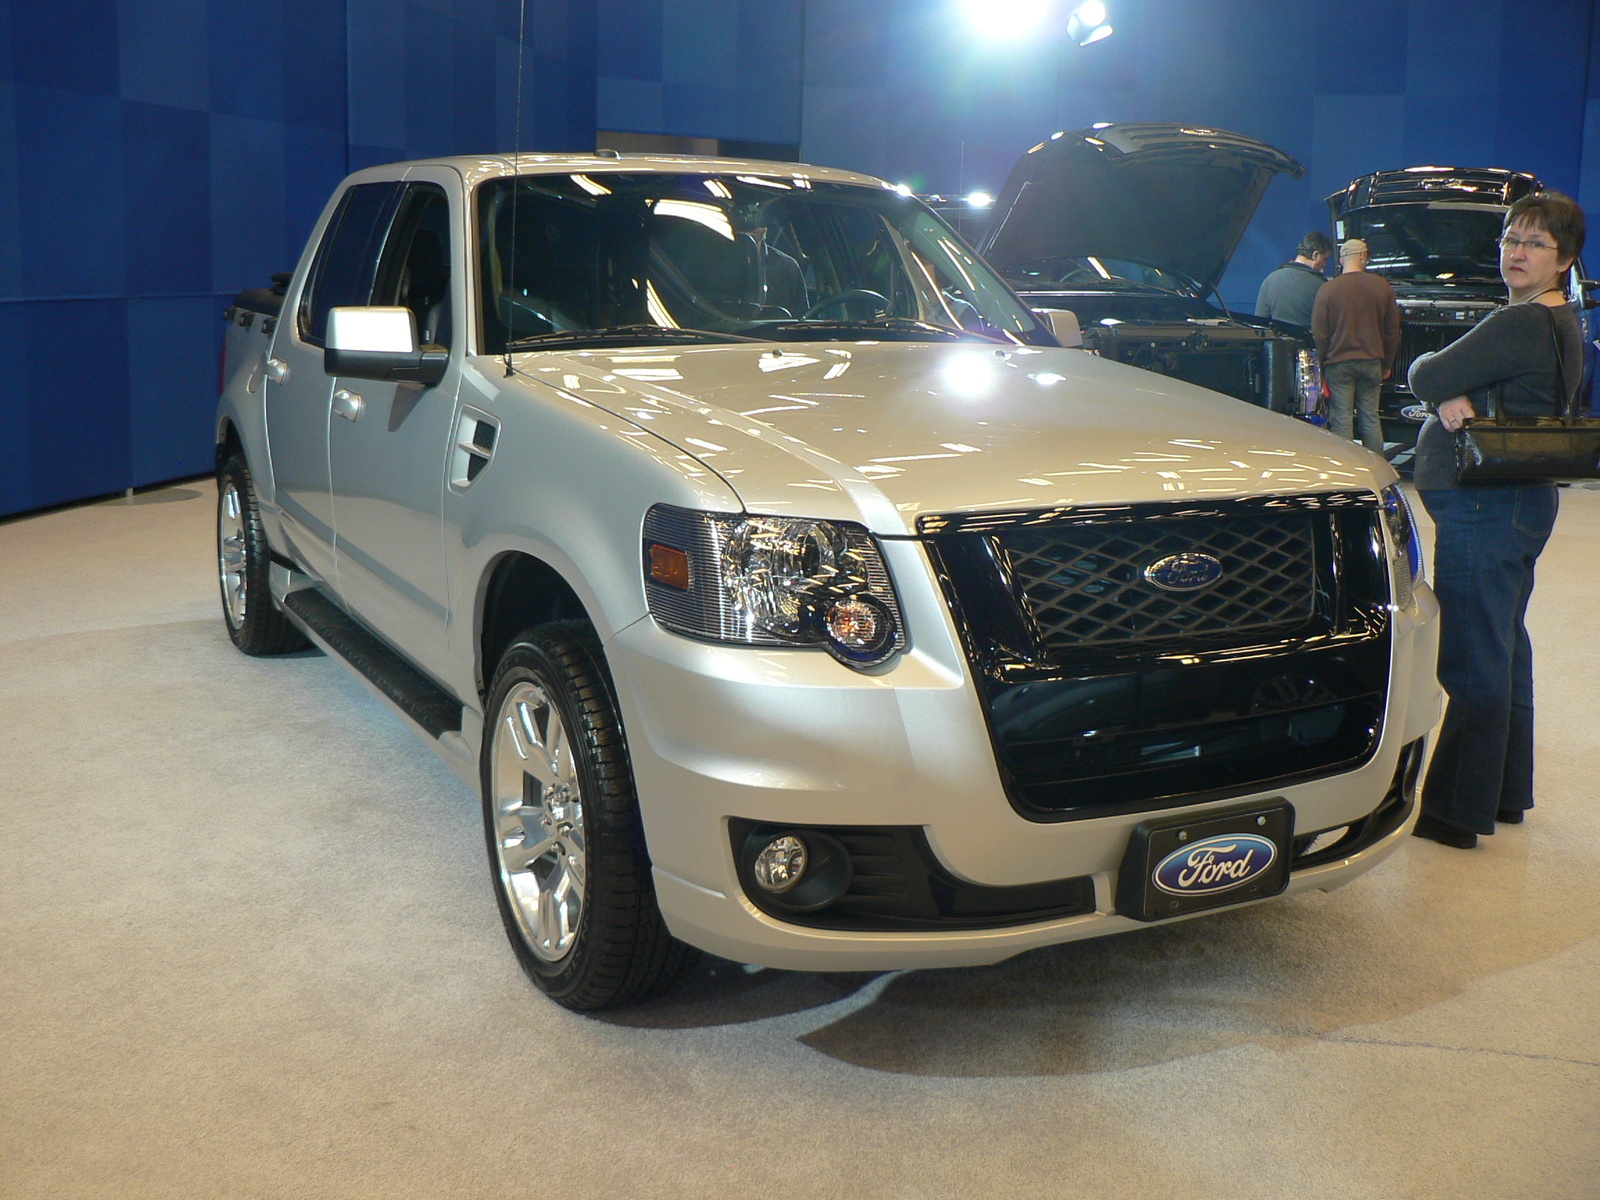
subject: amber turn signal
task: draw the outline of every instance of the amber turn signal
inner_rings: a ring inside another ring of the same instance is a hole
[[[690,587],[689,558],[684,551],[660,544],[652,543],[649,547],[650,578],[654,581],[686,592]]]

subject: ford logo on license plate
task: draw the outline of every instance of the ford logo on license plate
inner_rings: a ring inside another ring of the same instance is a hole
[[[1162,891],[1175,896],[1194,896],[1214,894],[1244,885],[1270,868],[1277,856],[1277,848],[1272,840],[1252,834],[1227,834],[1209,837],[1177,849],[1162,859],[1153,872],[1153,883]]]

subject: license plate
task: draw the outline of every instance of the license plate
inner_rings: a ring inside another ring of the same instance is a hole
[[[1286,889],[1294,820],[1293,806],[1281,801],[1179,818],[1141,822],[1133,831],[1119,874],[1116,909],[1120,914],[1148,922],[1275,895]]]

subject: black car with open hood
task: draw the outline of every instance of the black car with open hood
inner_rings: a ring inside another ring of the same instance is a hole
[[[1030,149],[1015,165],[976,244],[980,252],[1035,309],[1073,311],[1086,348],[1113,359],[1204,386],[1277,411],[1308,415],[1320,411],[1320,383],[1308,334],[1208,303],[1267,186],[1277,174],[1304,175],[1304,168],[1290,156],[1263,142],[1224,130],[1170,123],[1107,124],[1053,136]]]
[[[1530,174],[1503,169],[1418,166],[1364,175],[1327,199],[1336,241],[1359,237],[1369,245],[1368,269],[1384,276],[1393,285],[1401,312],[1401,345],[1391,378],[1384,382],[1380,400],[1380,416],[1388,454],[1397,465],[1406,465],[1427,411],[1413,398],[1406,380],[1411,362],[1422,353],[1440,350],[1465,333],[1506,300],[1506,287],[1499,274],[1499,238],[1507,208],[1518,199],[1543,189],[1541,181]],[[1582,266],[1576,263],[1563,284],[1579,313],[1587,346],[1596,335],[1593,311],[1586,308]],[[1592,366],[1586,363],[1583,387],[1591,387]]]

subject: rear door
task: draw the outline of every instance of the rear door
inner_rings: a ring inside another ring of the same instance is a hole
[[[328,436],[335,522],[338,587],[347,609],[423,668],[443,674],[445,630],[449,614],[442,525],[442,506],[461,356],[458,351],[437,386],[339,377],[334,380]],[[455,294],[462,214],[459,182],[447,168],[416,168],[408,177],[365,304],[408,307],[415,316],[420,341],[449,349],[458,342]]]
[[[286,305],[276,330],[265,385],[265,413],[277,503],[283,527],[297,559],[321,580],[335,584],[334,544],[335,540],[328,439],[333,380],[323,370],[323,346],[328,310],[336,305],[365,304],[401,186],[398,180],[358,184],[346,189],[324,230],[322,240],[292,308]]]

